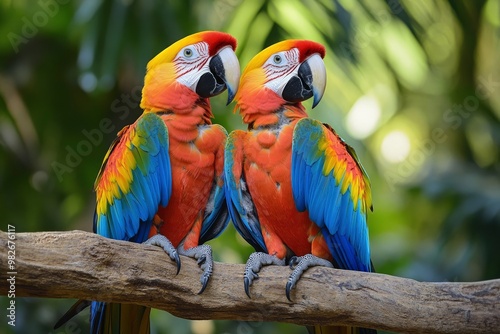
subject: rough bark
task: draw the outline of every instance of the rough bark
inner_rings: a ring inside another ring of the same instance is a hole
[[[15,297],[75,298],[139,304],[167,311],[179,317],[190,319],[227,319],[247,321],[276,321],[307,325],[351,325],[410,333],[492,333],[500,331],[500,280],[465,283],[427,283],[387,275],[318,268],[308,270],[292,293],[293,303],[285,298],[285,287],[290,270],[285,267],[265,267],[251,288],[251,300],[245,295],[242,281],[243,265],[216,263],[212,277],[205,292],[198,296],[200,271],[194,260],[182,257],[182,269],[176,277],[176,266],[160,248],[108,239],[86,232],[61,232],[15,233],[15,282]],[[1,294],[6,295],[10,287],[8,269],[8,234],[0,231],[1,261],[0,284]]]

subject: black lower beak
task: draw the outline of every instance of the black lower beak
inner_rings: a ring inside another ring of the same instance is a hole
[[[221,93],[226,89],[226,85],[224,80],[225,76],[225,72],[223,64],[221,59],[219,55],[216,55],[210,60],[209,65],[210,72],[204,73],[200,78],[196,86],[196,93],[202,97],[207,98],[215,96]]]
[[[304,61],[300,66],[298,70],[298,75],[291,78],[288,82],[283,90],[282,95],[283,99],[289,102],[300,102],[308,99],[313,96],[313,89],[312,84],[313,80],[312,76],[312,72],[308,63]]]

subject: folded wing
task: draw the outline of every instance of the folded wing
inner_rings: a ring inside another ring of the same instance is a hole
[[[113,143],[105,158],[95,183],[97,203],[94,221],[94,232],[109,238],[138,242],[142,242],[147,239],[153,218],[157,211],[159,205],[166,206],[170,198],[172,186],[170,161],[169,154],[168,130],[163,120],[154,113],[142,115],[136,123],[123,129]]]
[[[363,271],[372,271],[370,259],[369,241],[366,220],[367,209],[372,209],[370,184],[367,175],[357,160],[354,150],[350,147],[336,134],[332,128],[315,120],[306,118],[299,121],[294,129],[292,149],[292,187],[293,195],[296,206],[299,211],[308,210],[310,219],[320,227],[336,264],[339,268],[344,269]]]

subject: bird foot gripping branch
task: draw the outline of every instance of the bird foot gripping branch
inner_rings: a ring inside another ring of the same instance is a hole
[[[176,276],[179,272],[181,267],[181,262],[179,257],[179,253],[175,247],[172,244],[165,236],[158,234],[153,236],[147,240],[142,243],[144,244],[151,245],[161,247],[169,256],[172,260],[176,262],[177,269]]]
[[[196,259],[198,264],[203,271],[200,280],[202,286],[198,294],[201,294],[206,288],[213,271],[213,263],[212,250],[210,246],[206,245],[202,245],[198,246],[185,250],[182,244],[178,247],[179,254],[186,256]]]
[[[288,300],[291,301],[290,293],[297,283],[302,275],[308,268],[316,266],[322,266],[332,268],[334,267],[332,263],[325,259],[320,258],[311,254],[307,254],[300,257],[295,256],[290,259],[289,263],[290,269],[293,270],[288,280],[286,287],[286,295]]]
[[[285,259],[280,259],[276,256],[261,252],[253,252],[249,257],[246,263],[244,274],[244,284],[245,292],[250,299],[250,295],[249,288],[252,284],[254,279],[258,279],[258,274],[263,266],[274,265],[278,265],[282,266],[286,265]]]
[[[206,245],[202,245],[187,249],[184,249],[184,245],[180,244],[176,249],[169,240],[164,235],[157,234],[147,240],[142,244],[154,245],[162,248],[177,265],[177,274],[179,273],[181,266],[179,255],[183,255],[197,260],[197,263],[203,271],[200,280],[202,286],[198,294],[201,294],[206,288],[213,271],[213,259],[211,246]]]

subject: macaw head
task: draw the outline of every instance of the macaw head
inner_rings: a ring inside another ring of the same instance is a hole
[[[186,37],[174,43],[156,56],[148,63],[142,95],[141,107],[146,111],[154,111],[169,110],[178,111],[189,110],[197,101],[221,94],[227,87],[228,93],[228,105],[232,100],[238,88],[240,72],[239,63],[234,51],[236,47],[236,39],[229,34],[215,31],[204,31]]]
[[[321,44],[307,40],[286,40],[268,47],[255,56],[246,67],[240,79],[240,87],[236,96],[237,106],[243,115],[247,114],[263,114],[272,113],[278,110],[284,105],[296,104],[313,97],[313,108],[317,105],[322,98],[326,84],[326,71],[323,59],[325,55],[325,48]]]

